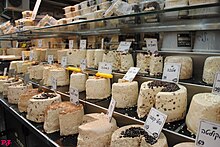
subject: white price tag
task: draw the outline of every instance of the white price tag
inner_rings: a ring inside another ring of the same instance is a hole
[[[67,65],[67,56],[63,56],[61,60],[61,66],[64,67]]]
[[[146,44],[147,50],[148,50],[152,53],[156,52],[157,51],[158,51],[157,39],[153,39],[149,38],[150,39],[146,39]]]
[[[101,49],[104,49],[104,38],[102,38],[101,43]]]
[[[32,61],[34,57],[34,53],[33,50],[31,51],[30,52],[29,60]]]
[[[80,104],[79,103],[79,93],[78,89],[74,88],[75,87],[70,87],[69,94],[70,92],[70,102],[76,105]]]
[[[87,66],[87,60],[86,59],[82,59],[80,64],[80,68],[83,72],[86,68]]]
[[[164,125],[166,121],[167,117],[167,115],[166,115],[163,113],[162,113],[156,109],[152,107],[145,122],[144,127],[145,129],[149,134],[157,139],[158,139]]]
[[[39,39],[38,42],[38,47],[41,48],[42,48],[43,44],[43,43],[42,39]]]
[[[112,98],[111,99],[111,103],[110,101],[109,107],[107,113],[107,117],[108,115],[109,122],[111,122],[112,116],[116,105],[116,101]]]
[[[181,66],[181,64],[177,63],[165,63],[163,73],[162,79],[163,81],[172,82],[178,83],[179,81],[179,77]]]
[[[141,69],[137,67],[130,67],[130,68],[127,72],[123,78],[124,80],[132,82],[135,77],[139,71]]]
[[[86,49],[86,44],[87,46],[86,42],[87,44],[86,40],[80,40],[80,49]]]
[[[220,72],[217,72],[215,76],[215,78],[213,86],[212,93],[220,95]]]
[[[53,55],[48,55],[48,62],[49,64],[53,64]]]
[[[30,74],[28,73],[27,72],[24,76],[24,83],[27,84],[29,83],[30,79]]]
[[[201,120],[200,123],[199,129],[197,134],[196,141],[196,146],[199,147],[219,147],[220,145],[220,124],[218,124],[210,122],[203,120]]]
[[[6,76],[7,72],[7,68],[4,68],[3,76]]]
[[[35,20],[39,7],[41,3],[41,0],[37,0],[35,4],[35,5],[32,15],[31,19],[34,20]]]
[[[16,42],[16,48],[20,47],[19,46],[19,42]]]
[[[22,60],[25,61],[25,55],[23,51],[22,54]]]
[[[118,47],[117,51],[128,52],[130,48],[132,42],[129,42],[124,41],[120,42],[120,43]]]
[[[74,41],[75,40],[69,40],[69,49],[73,49]]]
[[[56,78],[52,77],[52,89],[56,91],[57,89],[57,82]]]
[[[112,63],[100,62],[99,63],[98,72],[101,73],[111,74],[112,72]]]

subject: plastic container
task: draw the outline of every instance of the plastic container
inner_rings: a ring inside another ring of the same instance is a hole
[[[65,14],[68,13],[76,11],[75,6],[68,6],[63,8],[65,12]]]
[[[105,2],[99,4],[99,8],[102,10],[106,10],[110,7],[112,3],[109,1]]]
[[[30,19],[32,16],[33,11],[23,11],[22,14],[23,18]]]
[[[163,37],[162,46],[161,50],[164,51],[177,51],[182,52],[180,51],[186,52],[190,52],[192,49],[192,33],[188,32],[165,32]]]
[[[61,18],[63,19],[59,19],[57,22],[58,26],[59,25],[67,24],[67,19],[65,18]]]
[[[80,10],[78,11],[76,11],[64,14],[66,17],[66,18],[70,18],[75,17],[81,15]]]
[[[193,52],[220,52],[220,31],[198,31],[197,33],[196,31],[195,40],[194,46],[193,48]]]

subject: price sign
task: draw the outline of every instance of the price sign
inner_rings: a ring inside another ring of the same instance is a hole
[[[52,89],[56,91],[57,87],[57,82],[56,78],[52,77]]]
[[[99,63],[98,72],[100,73],[104,73],[111,74],[112,72],[112,63],[100,62]]]
[[[180,70],[181,68],[181,64],[177,63],[165,63],[164,68],[162,79],[163,81],[172,82],[178,83],[179,79]]]
[[[104,38],[102,38],[101,43],[101,49],[104,49]]]
[[[9,71],[8,76],[11,77],[15,74],[15,69],[9,69]]]
[[[127,72],[123,78],[124,80],[132,82],[135,77],[139,71],[140,69],[141,68],[134,67],[130,67],[130,68]]]
[[[86,40],[80,40],[80,49],[86,49],[86,44],[87,46],[86,42],[87,44]]]
[[[39,39],[38,42],[38,47],[41,48],[42,48],[43,41],[41,40],[43,39]]]
[[[27,84],[29,83],[30,79],[30,74],[28,73],[27,72],[24,76],[24,83]]]
[[[87,60],[86,59],[82,59],[80,64],[80,68],[83,72],[86,68],[87,66]]]
[[[67,56],[63,56],[61,60],[61,66],[64,67],[67,65]]]
[[[164,125],[166,121],[167,117],[168,116],[162,113],[156,109],[155,108],[151,108],[151,109],[145,122],[144,127],[147,132],[152,136],[155,137],[156,141],[158,139]]]
[[[53,55],[48,55],[48,62],[49,64],[53,64]]]
[[[70,95],[70,102],[76,105],[80,104],[79,103],[79,93],[78,89],[74,88],[75,87],[70,87],[70,91],[69,89]]]
[[[4,68],[3,76],[6,76],[7,72],[7,68]]]
[[[220,72],[217,72],[215,78],[213,86],[212,93],[220,95]]]
[[[32,61],[34,58],[34,53],[32,49],[30,52],[29,60]]]
[[[69,40],[69,49],[73,49],[74,41],[75,40]]]
[[[22,60],[25,61],[25,54],[26,53],[22,52]]]
[[[196,141],[196,146],[199,147],[219,147],[220,143],[220,124],[215,124],[217,123],[210,122],[203,120],[201,120],[200,123],[199,129],[197,134]]]
[[[35,5],[32,15],[31,19],[34,20],[35,20],[39,7],[41,3],[41,0],[37,0],[35,4]]]
[[[153,39],[149,38],[147,39],[146,40],[146,44],[147,50],[148,50],[152,53],[156,52],[157,51],[158,51],[157,39]]]
[[[124,41],[122,43],[121,41],[118,47],[117,51],[128,52],[128,51],[130,48],[132,42],[128,42]]]
[[[108,115],[109,122],[111,122],[112,116],[116,105],[116,101],[112,98],[111,99],[111,103],[110,101],[109,107],[107,113],[107,117]]]

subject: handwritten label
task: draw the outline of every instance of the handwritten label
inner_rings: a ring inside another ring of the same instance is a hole
[[[29,83],[30,79],[30,74],[28,73],[27,72],[24,76],[24,83],[27,84]]]
[[[213,86],[212,93],[220,95],[220,72],[217,72],[215,76],[215,78]]]
[[[48,62],[49,64],[53,64],[53,55],[48,55]]]
[[[80,40],[80,49],[86,49],[86,42],[87,44],[86,40]]]
[[[56,91],[57,87],[57,82],[56,78],[52,77],[52,89]]]
[[[82,59],[80,64],[80,68],[83,72],[86,68],[87,66],[87,60],[86,59]]]
[[[34,58],[34,53],[32,49],[30,52],[29,60],[32,61]]]
[[[111,101],[108,108],[107,114],[109,121],[110,122],[111,122],[112,116],[116,105],[116,101],[112,98],[111,97]]]
[[[220,124],[215,124],[217,123],[210,122],[203,120],[201,120],[200,123],[199,129],[197,134],[196,141],[196,146],[199,147],[219,147],[220,143]]]
[[[78,89],[74,88],[75,87],[70,87],[69,94],[70,92],[70,102],[76,105],[79,105],[79,93]]]
[[[128,52],[130,48],[132,42],[128,42],[125,41],[121,42],[120,43],[117,50],[118,51],[124,52]]]
[[[151,52],[152,53],[153,53],[157,51],[158,51],[157,39],[155,39],[147,38],[146,40],[146,44],[147,50]]]
[[[8,76],[11,77],[15,74],[15,69],[9,69],[9,71]]]
[[[73,49],[74,41],[75,40],[69,40],[69,49]]]
[[[64,67],[67,65],[67,56],[63,56],[61,60],[61,66]]]
[[[123,78],[124,80],[132,82],[135,77],[139,71],[141,69],[137,67],[130,67],[130,68],[127,72]]]
[[[180,72],[181,64],[177,63],[165,63],[164,68],[162,79],[163,81],[172,82],[178,83],[179,81],[179,76]]]
[[[145,129],[149,134],[157,139],[158,139],[164,125],[166,121],[167,117],[168,116],[162,113],[156,109],[152,107],[145,122],[144,127]]]
[[[6,76],[7,72],[7,68],[4,68],[3,76]]]
[[[35,20],[39,7],[41,3],[41,0],[37,0],[35,4],[35,5],[32,15],[31,19],[34,20]]]
[[[42,39],[39,39],[38,42],[38,47],[41,48],[42,48],[43,43]]]
[[[112,63],[100,62],[99,63],[98,72],[101,73],[111,74],[112,72]]]

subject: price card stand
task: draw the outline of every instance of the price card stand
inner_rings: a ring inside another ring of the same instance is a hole
[[[87,42],[85,41],[87,40],[80,40],[80,49],[86,49]]]
[[[128,42],[125,41],[121,42],[120,43],[117,50],[118,51],[124,52],[128,52],[130,48],[132,42]]]
[[[110,122],[111,122],[112,116],[116,105],[116,101],[112,98],[108,108],[107,114],[109,121]]]
[[[67,56],[63,56],[61,60],[61,66],[64,67],[67,65]]]
[[[200,124],[196,138],[196,146],[199,147],[219,147],[220,145],[220,124],[215,124],[217,123],[210,122],[203,120],[202,121],[201,119]]]
[[[157,39],[149,38],[146,39],[146,44],[147,50],[151,52],[152,53],[154,53],[158,51]]]
[[[34,53],[32,49],[30,52],[29,61],[33,61],[34,57]]]
[[[164,125],[166,121],[167,117],[168,116],[162,113],[156,109],[155,108],[151,108],[151,109],[145,122],[144,127],[147,132],[157,140],[158,139]]]
[[[162,81],[171,82],[178,83],[179,81],[179,77],[181,66],[181,64],[177,63],[165,63],[164,68],[162,79]]]
[[[52,88],[56,93],[57,87],[57,82],[56,78],[52,77]]]
[[[78,89],[74,88],[75,87],[70,87],[69,91],[70,95],[70,102],[76,105],[79,105],[79,93]]]
[[[213,94],[217,94],[220,95],[220,72],[217,72],[215,76],[215,78],[212,91]]]
[[[53,61],[53,55],[48,55],[48,62],[49,64],[53,64],[54,59]]]
[[[82,59],[80,64],[80,68],[83,72],[86,68],[87,66],[87,60],[86,59]]]
[[[41,48],[42,48],[43,44],[42,46],[43,42],[41,38],[39,41],[38,39],[38,47]]]
[[[111,74],[112,72],[112,63],[100,62],[99,63],[98,72],[101,73]]]
[[[7,72],[7,68],[4,68],[3,76],[6,76]]]
[[[123,79],[127,81],[132,82],[133,80],[136,76],[140,69],[140,68],[135,67],[131,67],[127,72],[123,78]]]
[[[69,49],[73,49],[74,44],[74,40],[69,40]]]

